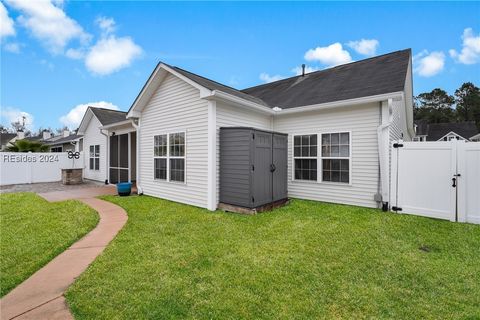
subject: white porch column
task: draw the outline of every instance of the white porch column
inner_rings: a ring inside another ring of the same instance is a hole
[[[131,132],[128,132],[128,182],[132,183],[131,182]]]
[[[216,141],[216,128],[217,124],[216,117],[216,101],[208,101],[208,180],[207,195],[208,199],[207,202],[207,206],[208,210],[214,211],[217,207],[217,195],[216,191],[217,175],[216,150],[217,146]]]

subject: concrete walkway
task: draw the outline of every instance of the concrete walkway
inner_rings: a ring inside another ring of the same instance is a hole
[[[61,191],[38,194],[49,201],[61,201],[71,199],[77,199],[85,203],[97,211],[100,217],[98,225],[89,233],[43,267],[0,300],[0,319],[73,319],[63,295],[68,288],[86,269],[105,248],[123,227],[127,220],[127,213],[117,205],[95,198],[96,196],[116,193],[114,186],[79,189],[74,191]]]

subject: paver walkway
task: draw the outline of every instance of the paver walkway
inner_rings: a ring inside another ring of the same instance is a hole
[[[73,319],[63,295],[66,290],[75,280],[95,259],[122,228],[128,219],[125,211],[115,204],[94,198],[99,195],[116,194],[115,187],[111,186],[88,188],[71,191],[60,191],[38,194],[49,201],[61,201],[71,199],[77,199],[85,203],[97,211],[100,217],[99,223],[93,230],[14,289],[0,300],[0,319]]]

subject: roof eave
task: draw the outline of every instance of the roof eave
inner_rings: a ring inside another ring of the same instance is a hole
[[[131,119],[127,119],[122,121],[116,122],[106,125],[101,126],[98,128],[103,129],[108,129],[119,126],[127,124],[130,124],[134,121]]]
[[[393,98],[403,98],[404,94],[401,90],[397,92],[394,92],[370,96],[351,99],[335,101],[324,103],[283,109],[279,111],[274,111],[275,115],[280,115],[296,113],[328,109],[345,107],[362,104],[383,101]]]
[[[200,97],[207,100],[218,100],[230,103],[251,109],[261,113],[273,115],[275,113],[270,107],[266,106],[250,101],[246,100],[218,90],[213,90],[210,94],[204,95]]]

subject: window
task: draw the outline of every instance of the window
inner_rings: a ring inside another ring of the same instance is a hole
[[[59,152],[63,152],[63,150],[62,146],[57,146],[59,147],[52,147],[50,150],[50,152],[58,153]]]
[[[299,135],[294,137],[294,180],[304,180],[317,181],[317,135]]]
[[[349,183],[350,181],[350,133],[346,132],[339,133],[330,133],[322,134],[321,143],[322,174],[322,181]]]
[[[166,180],[167,176],[167,135],[159,135],[154,137],[154,179]]]
[[[90,145],[89,150],[89,169],[98,171],[99,170],[100,156],[100,145]]]
[[[172,181],[181,182],[185,182],[185,133],[173,133],[154,136],[154,178],[158,180]]]

